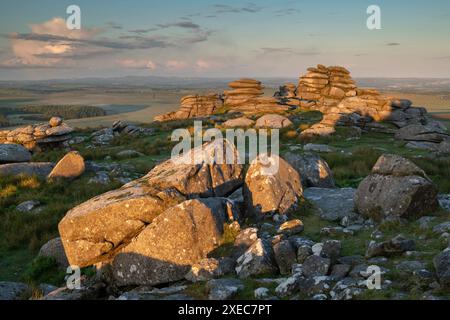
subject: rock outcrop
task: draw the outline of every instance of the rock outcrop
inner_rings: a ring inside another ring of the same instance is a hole
[[[442,126],[440,126],[438,122],[434,122],[427,125],[418,124],[414,124],[408,125],[398,130],[395,136],[396,139],[405,141],[407,143],[407,147],[419,149],[424,149],[441,153],[450,153],[450,133]]]
[[[238,157],[237,150],[226,140],[215,140],[184,155],[168,160],[157,166],[144,177],[126,184],[121,188],[96,197],[70,210],[59,224],[59,231],[70,263],[74,265],[87,266],[102,261],[107,260],[139,234],[159,215],[171,207],[189,199],[203,197],[216,197],[227,196],[242,185],[243,181],[242,172],[244,166],[236,164],[228,164],[217,162],[219,158],[231,157],[231,163],[238,163]],[[198,159],[195,164],[191,159]]]
[[[364,130],[370,130],[386,132],[395,132],[382,124],[373,123],[382,121],[391,123],[398,128],[413,124],[426,124],[433,121],[428,118],[426,109],[413,107],[410,100],[397,100],[391,97],[380,94],[376,89],[362,89],[357,87],[348,70],[339,66],[326,67],[319,64],[316,68],[309,68],[307,74],[300,78],[298,87],[296,92],[302,108],[321,111],[323,115],[322,121],[303,131],[301,136],[321,136],[333,134],[336,126],[345,126],[358,127]]]
[[[358,212],[364,216],[379,220],[395,217],[406,218],[416,218],[421,216],[438,208],[439,204],[437,198],[438,192],[437,187],[433,184],[422,170],[409,160],[396,155],[385,154],[380,157],[372,170],[372,174],[365,178],[360,184],[355,194],[355,202]]]
[[[31,150],[48,146],[60,145],[71,139],[71,134],[74,130],[66,124],[59,118],[52,118],[50,122],[41,124],[31,125],[25,127],[21,127],[13,130],[6,130],[0,131],[0,143],[5,143],[7,142],[20,144],[30,150]]]
[[[180,120],[192,118],[204,117],[209,116],[213,114],[219,109],[223,106],[223,102],[221,98],[218,94],[211,94],[203,96],[197,95],[192,95],[186,96],[181,99],[181,108],[177,111],[158,116],[153,119],[156,121],[164,122],[162,121]]]
[[[154,133],[154,129],[150,128],[145,128],[136,126],[120,120],[113,123],[113,125],[109,128],[105,128],[97,131],[91,134],[92,142],[97,145],[107,145],[116,137],[122,134],[131,135],[135,135],[144,134],[149,135]]]

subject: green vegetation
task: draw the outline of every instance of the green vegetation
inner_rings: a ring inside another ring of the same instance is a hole
[[[25,271],[23,276],[23,280],[27,283],[38,285],[42,283],[48,284],[59,285],[63,282],[65,275],[65,270],[61,270],[54,258],[46,257],[41,256],[32,261]]]
[[[86,183],[90,177],[86,176],[71,182],[62,180],[50,183],[44,180],[33,177],[1,177],[0,182],[0,256],[0,279],[20,280],[26,266],[33,260],[41,246],[49,240],[58,236],[57,225],[68,210],[81,203],[99,194],[120,186],[115,182],[105,186]],[[41,204],[41,212],[21,213],[15,209],[18,204],[29,200],[38,200]]]

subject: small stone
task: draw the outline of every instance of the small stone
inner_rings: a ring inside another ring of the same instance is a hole
[[[58,117],[52,117],[49,121],[50,126],[52,127],[56,127],[61,125],[62,123],[62,118]]]
[[[260,288],[255,289],[254,293],[254,297],[257,299],[266,299],[269,295],[269,289],[264,287],[260,287]]]
[[[283,234],[288,235],[288,236],[297,234],[303,231],[304,230],[304,226],[302,221],[298,219],[293,219],[295,220],[291,220],[284,223],[278,228],[277,232]]]
[[[366,257],[369,258],[377,256],[387,256],[399,254],[409,251],[414,250],[415,246],[414,240],[408,240],[399,235],[391,240],[379,243],[372,241],[369,244],[366,253]]]
[[[321,144],[316,144],[308,143],[310,144],[306,144],[303,149],[305,151],[309,151],[323,153],[330,153],[334,151],[335,150],[331,147],[327,145]]]
[[[314,244],[311,248],[311,249],[314,255],[319,256],[320,256],[323,248],[323,243],[318,243]]]
[[[26,201],[19,204],[16,208],[17,211],[25,213],[26,212],[30,212],[37,208],[40,204],[40,202],[36,200],[29,200],[31,201]]]
[[[282,297],[288,296],[293,294],[298,288],[300,284],[302,274],[295,274],[290,277],[286,279],[277,286],[275,290],[276,294]]]

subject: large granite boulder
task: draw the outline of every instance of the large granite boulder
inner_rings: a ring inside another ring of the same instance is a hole
[[[21,145],[17,144],[0,144],[0,164],[10,163],[14,163],[27,162],[31,161],[31,155],[29,151]]]
[[[234,128],[239,127],[244,128],[253,126],[255,123],[254,121],[245,117],[239,117],[241,118],[230,119],[223,123],[223,126],[226,128]]]
[[[372,174],[365,178],[360,184],[355,195],[355,202],[358,212],[364,216],[373,218],[377,220],[382,220],[389,217],[395,217],[408,218],[419,217],[438,208],[438,202],[437,198],[438,192],[437,188],[429,179],[422,170],[410,161],[397,155],[393,155],[385,154],[380,157],[372,170]]]
[[[166,161],[157,166],[144,177],[126,184],[121,188],[98,196],[70,210],[59,224],[59,231],[70,263],[74,265],[87,266],[103,260],[108,260],[119,248],[128,243],[159,215],[167,209],[188,199],[203,197],[216,197],[227,196],[243,184],[242,174],[243,166],[216,162],[217,158],[231,157],[232,163],[238,163],[238,157],[237,150],[226,140],[216,140],[201,147],[192,150],[188,153]],[[198,163],[192,162],[193,158],[198,158]]]
[[[247,210],[258,217],[275,213],[286,214],[297,208],[299,200],[303,192],[300,177],[296,170],[283,159],[275,155],[268,157],[266,153],[257,157],[252,162],[246,174],[244,189],[244,197]]]
[[[55,164],[48,162],[32,162],[28,163],[15,163],[0,165],[0,176],[17,176],[21,175],[26,176],[36,176],[42,178],[47,177],[49,173],[53,170]]]
[[[71,151],[64,156],[56,165],[48,176],[49,179],[74,179],[80,176],[84,173],[85,169],[85,164],[84,159],[79,153],[75,151]]]
[[[301,155],[293,153],[288,153],[284,155],[284,159],[294,167],[300,175],[302,183],[302,186],[306,188],[310,187],[327,188],[335,188],[335,183],[333,178],[333,174],[326,161],[323,160],[319,155],[312,153],[306,153]]]
[[[230,208],[230,203],[224,198],[208,198],[202,199],[189,200],[167,210],[154,219],[151,224],[144,228],[132,242],[117,253],[112,263],[112,272],[115,284],[119,286],[136,285],[156,285],[175,281],[183,279],[190,270],[191,266],[206,258],[209,253],[221,244],[224,233],[224,224],[234,219]]]

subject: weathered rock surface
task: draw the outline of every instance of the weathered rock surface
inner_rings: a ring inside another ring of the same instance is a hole
[[[400,235],[390,240],[379,243],[372,241],[369,244],[366,253],[366,257],[369,258],[379,256],[390,256],[403,253],[407,251],[411,251],[415,249],[415,244],[414,240],[409,240],[404,238],[404,237]]]
[[[323,219],[329,221],[339,221],[345,217],[353,218],[357,216],[355,208],[354,200],[355,189],[349,188],[336,189],[320,188],[309,188],[304,190],[304,197],[311,202],[312,202],[317,210],[317,214]]]
[[[23,296],[29,289],[27,285],[23,283],[17,282],[0,281],[0,300],[19,300],[23,298]]]
[[[281,115],[273,114],[267,114],[257,119],[255,127],[258,128],[264,128],[279,129],[288,127],[293,125],[293,123],[286,117]]]
[[[238,156],[236,149],[225,140],[216,140],[192,151],[188,154],[171,159],[157,166],[144,177],[126,184],[121,188],[96,197],[70,210],[59,224],[59,231],[70,263],[75,265],[86,266],[108,259],[121,247],[128,243],[159,215],[167,209],[190,198],[205,197],[219,197],[227,195],[242,185],[242,165],[233,165],[221,164],[216,161],[207,162],[205,157],[212,159],[228,156],[237,163]],[[200,160],[198,164],[191,162],[196,156]]]
[[[437,197],[438,191],[435,185],[428,179],[423,171],[414,164],[408,160],[396,155],[384,155],[379,158],[372,171],[372,174],[365,178],[360,184],[355,195],[355,203],[359,213],[366,217],[370,217],[379,220],[394,216],[398,217],[407,218],[419,217],[438,208],[438,204]]]
[[[208,281],[206,287],[209,291],[208,300],[227,300],[231,298],[240,291],[244,289],[244,284],[240,280],[236,279],[215,279]]]
[[[255,123],[256,122],[252,120],[245,117],[239,117],[241,118],[230,119],[223,123],[223,126],[226,128],[231,128],[242,127],[240,128],[252,127]]]
[[[75,151],[71,151],[64,156],[56,165],[48,176],[49,179],[74,179],[82,175],[85,170],[85,166],[84,159],[79,153]]]
[[[221,258],[217,259],[213,258],[206,258],[197,263],[192,265],[190,271],[185,275],[185,279],[194,282],[205,281],[209,280],[223,276],[228,273],[234,273],[235,261],[230,258]]]
[[[195,95],[191,95],[183,97],[180,102],[182,107],[177,111],[158,116],[153,119],[156,121],[163,121],[178,120],[201,117],[209,116],[215,113],[218,109],[222,107],[223,101],[218,94],[210,94],[205,96]]]
[[[28,163],[16,163],[0,165],[0,176],[5,176],[9,175],[12,176],[21,176],[19,175],[28,176],[37,176],[41,178],[46,178],[54,168],[54,164],[49,162],[32,162]]]
[[[29,162],[31,159],[31,155],[29,151],[24,147],[22,145],[10,143],[11,144],[0,144],[0,164],[12,163]]]
[[[22,299],[27,290],[29,290],[28,286],[27,285],[23,283],[11,282],[7,282],[1,281],[0,284],[0,300],[18,300]]]
[[[280,271],[280,274],[284,275],[291,274],[292,269],[292,265],[296,263],[296,253],[294,248],[289,240],[284,240],[274,244],[273,248],[275,260],[277,264]]]
[[[55,260],[61,268],[66,269],[69,265],[64,249],[61,239],[61,238],[58,237],[49,241],[41,247],[38,256],[49,257],[54,258]]]
[[[442,287],[446,289],[450,289],[450,249],[448,248],[435,257],[433,261],[439,281]]]
[[[224,92],[224,103],[231,111],[240,112],[247,114],[265,112],[265,113],[287,111],[289,107],[280,103],[279,99],[271,97],[262,97],[264,88],[261,83],[262,82],[252,79],[240,79],[229,83],[229,87],[233,89]]]
[[[297,234],[303,231],[304,230],[304,226],[302,221],[298,219],[294,219],[285,222],[282,224],[280,226],[277,230],[277,233],[282,234],[289,236]]]
[[[273,250],[271,244],[266,240],[261,239],[257,239],[244,254],[237,259],[236,274],[241,278],[246,278],[257,275],[270,273],[275,272],[278,270],[275,263]]]
[[[301,178],[303,188],[313,187],[324,188],[335,188],[335,183],[333,178],[333,174],[326,161],[323,160],[319,155],[312,153],[306,153],[301,155],[293,153],[288,153],[284,155],[284,159],[297,170]]]
[[[229,207],[229,202],[223,198],[208,198],[202,199],[189,200],[167,210],[154,219],[131,243],[122,249],[116,254],[112,263],[112,270],[114,281],[118,286],[137,285],[154,285],[171,282],[183,279],[194,264],[198,263],[222,243],[224,224],[233,219],[233,214]]]
[[[328,274],[331,264],[331,260],[328,258],[321,257],[316,255],[312,255],[307,258],[306,259],[303,264],[303,275],[307,277],[320,276],[324,276]]]
[[[260,217],[269,214],[277,213],[282,214],[286,214],[295,209],[303,192],[300,177],[294,168],[293,168],[283,159],[275,155],[268,157],[265,155],[259,155],[251,164],[246,175],[244,189],[244,196],[247,208],[250,212]]]

